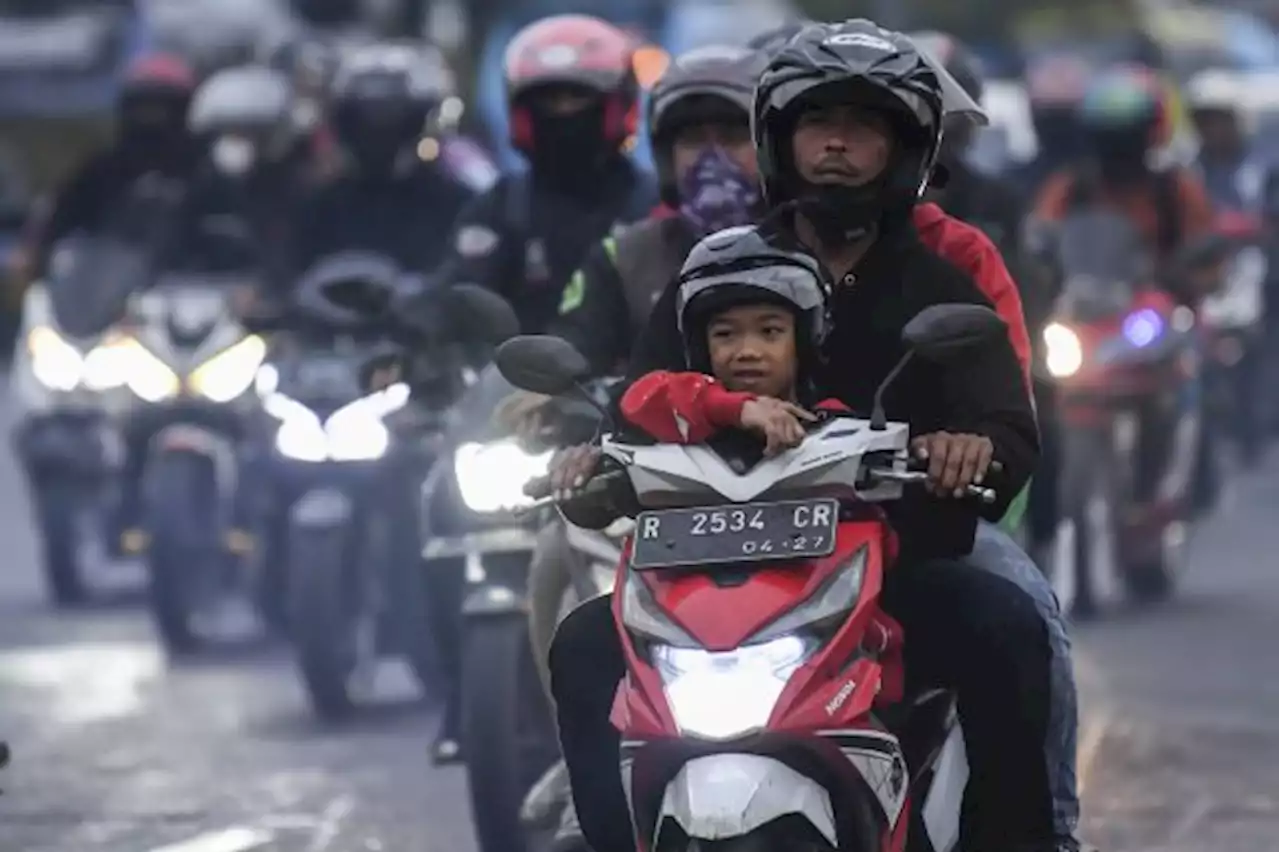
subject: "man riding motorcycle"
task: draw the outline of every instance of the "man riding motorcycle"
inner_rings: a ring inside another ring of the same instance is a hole
[[[637,130],[638,90],[632,64],[634,45],[626,34],[601,20],[583,15],[562,15],[543,19],[518,32],[508,48],[505,63],[512,143],[528,160],[528,172],[505,175],[464,213],[457,224],[447,278],[488,286],[510,300],[526,332],[542,331],[558,315],[563,289],[591,246],[616,227],[645,217],[659,200],[653,182],[630,162],[623,150]]]
[[[318,183],[319,173],[308,134],[294,121],[295,92],[288,78],[281,72],[263,66],[247,66],[220,71],[201,86],[192,105],[190,125],[205,158],[195,180],[194,192],[202,214],[239,217],[255,237],[255,247],[261,259],[262,293],[245,295],[269,298],[284,292],[294,271],[289,251],[295,242],[294,229],[302,214],[302,200]]]
[[[1031,213],[1032,229],[1062,220],[1073,210],[1086,205],[1102,205],[1128,217],[1143,236],[1157,263],[1156,282],[1172,290],[1175,297],[1192,305],[1219,285],[1222,274],[1218,264],[1206,264],[1194,269],[1177,269],[1177,252],[1211,233],[1215,216],[1204,184],[1193,170],[1176,165],[1162,167],[1154,160],[1172,138],[1170,92],[1154,73],[1141,67],[1121,66],[1103,73],[1089,85],[1079,107],[1079,119],[1092,159],[1053,175],[1042,188]],[[1212,430],[1202,429],[1193,488],[1195,502],[1202,511],[1214,505],[1219,488]]]
[[[633,342],[646,325],[650,308],[677,272],[686,254],[700,238],[719,229],[752,222],[759,211],[758,179],[748,120],[753,88],[768,59],[762,51],[711,45],[677,57],[649,92],[647,126],[658,173],[662,202],[678,215],[655,216],[608,237],[588,255],[581,269],[571,278],[561,298],[559,317],[548,330],[574,343],[600,374],[624,364]]]
[[[187,130],[187,112],[196,84],[195,72],[180,58],[166,54],[153,54],[138,59],[126,70],[117,103],[118,141],[83,164],[56,195],[47,215],[29,231],[30,244],[24,248],[21,277],[43,274],[51,250],[59,240],[77,230],[95,231],[109,218],[114,207],[145,174],[152,173],[187,181],[199,161],[199,152]]]
[[[1169,92],[1155,74],[1145,69],[1125,66],[1106,71],[1088,86],[1077,113],[1090,158],[1083,164],[1060,170],[1042,187],[1031,215],[1041,222],[1058,221],[1078,203],[1097,203],[1113,208],[1131,218],[1160,260],[1167,260],[1186,243],[1210,231],[1214,214],[1203,183],[1193,171],[1176,165],[1163,168],[1154,160],[1171,139]]]
[[[653,181],[630,162],[624,150],[637,128],[638,88],[633,68],[634,43],[627,35],[606,22],[586,15],[560,15],[537,21],[517,33],[507,51],[505,65],[512,143],[528,159],[529,171],[505,175],[461,214],[455,230],[449,258],[435,278],[487,286],[504,296],[514,308],[526,333],[541,332],[557,317],[566,284],[589,249],[617,227],[643,219],[659,201]],[[438,763],[459,758],[460,617],[463,571],[460,565],[429,567],[438,614],[432,619],[451,686],[446,712],[433,752]]]
[[[456,97],[455,80],[439,52],[426,45],[377,44],[358,51],[342,64],[333,85],[332,128],[348,163],[341,173],[307,200],[304,218],[299,225],[294,268],[299,274],[324,257],[345,250],[382,253],[409,273],[426,274],[436,269],[446,254],[449,229],[462,208],[490,186],[496,174],[490,162],[476,145],[452,133],[455,116],[444,106]]]
[[[1200,143],[1196,164],[1212,201],[1217,207],[1232,210],[1245,210],[1257,193],[1257,188],[1249,185],[1248,164],[1251,152],[1239,103],[1239,83],[1229,74],[1216,71],[1205,71],[1190,80],[1187,87],[1187,107]]]
[[[50,255],[57,242],[76,231],[97,232],[109,223],[114,212],[145,176],[156,175],[176,181],[188,190],[201,158],[199,148],[187,127],[188,110],[197,81],[194,72],[182,59],[165,53],[142,57],[127,69],[116,109],[120,135],[115,145],[90,159],[76,172],[57,195],[46,216],[27,231],[31,242],[24,251],[24,275],[46,275]],[[114,533],[109,539],[110,546],[130,553],[141,547],[142,535],[136,528],[140,506],[142,447],[128,446],[121,478],[121,492]],[[179,213],[185,219],[193,204],[189,193]],[[172,252],[174,245],[149,247],[157,253]]]
[[[833,396],[857,410],[870,408],[871,393],[898,357],[897,329],[920,308],[940,302],[988,303],[972,279],[922,246],[910,214],[932,171],[942,133],[943,103],[974,106],[962,92],[945,85],[908,39],[865,21],[809,27],[774,57],[755,91],[753,125],[766,199],[775,211],[760,233],[785,250],[812,250],[832,275],[831,332],[821,348],[818,397]],[[945,680],[960,691],[973,771],[964,829],[966,849],[1077,850],[1074,769],[1075,705],[1067,639],[1053,594],[1028,559],[991,526],[978,526],[975,506],[925,499],[898,526],[911,561],[930,562],[928,570],[904,570],[897,613],[915,642],[909,669]],[[624,670],[606,598],[583,605],[567,618],[553,647],[551,666],[563,747],[586,840],[598,852],[633,847],[617,767],[618,742],[609,715],[617,679]],[[1004,498],[982,514],[997,518],[1029,476],[1037,454],[1035,423],[1022,372],[1012,347],[997,346],[946,383],[956,392],[944,403],[919,386],[891,404],[923,433],[936,485],[971,481],[993,456],[1004,467],[990,479]],[[668,313],[654,312],[649,329],[677,342],[676,348],[633,357],[632,375],[691,369],[674,303]],[[590,472],[595,458],[581,454],[558,461],[549,487],[559,492],[572,487]],[[941,644],[953,649],[968,637],[991,645],[929,660]],[[1000,634],[975,634],[969,624],[1000,622]],[[751,282],[751,263],[744,260],[731,280]],[[961,671],[970,660],[983,660],[980,671]],[[682,281],[710,271],[685,268]]]

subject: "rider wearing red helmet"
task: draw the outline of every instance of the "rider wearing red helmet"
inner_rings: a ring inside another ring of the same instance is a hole
[[[181,179],[190,176],[198,160],[196,149],[186,128],[187,112],[197,82],[194,72],[184,60],[168,54],[154,54],[139,59],[126,70],[117,102],[118,142],[86,161],[57,193],[47,217],[31,229],[30,270],[34,274],[42,270],[52,245],[72,231],[96,228],[110,212],[113,204],[142,176],[150,171]]]
[[[540,331],[557,315],[563,288],[588,251],[616,226],[644,218],[658,201],[656,186],[627,158],[625,150],[637,129],[638,87],[633,67],[634,41],[622,31],[597,18],[577,14],[549,17],[520,30],[507,49],[505,64],[512,145],[528,159],[529,172],[507,175],[463,213],[457,226],[449,280],[481,284],[497,290],[512,303],[526,332]]]
[[[589,250],[619,226],[643,219],[658,202],[657,186],[626,157],[626,148],[637,128],[639,90],[633,67],[635,45],[631,38],[613,26],[592,16],[573,14],[547,17],[519,31],[506,51],[505,66],[512,145],[526,157],[529,171],[505,175],[461,213],[440,279],[489,286],[512,304],[526,333],[541,333],[558,315],[567,282]],[[446,679],[456,686],[459,678],[458,631],[463,564],[458,559],[455,564],[432,566],[438,643],[443,650]],[[434,754],[438,763],[458,758],[457,732],[460,720],[457,690],[452,688]]]

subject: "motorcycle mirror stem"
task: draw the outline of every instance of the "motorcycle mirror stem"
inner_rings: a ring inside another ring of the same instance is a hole
[[[887,416],[883,404],[883,395],[888,388],[896,379],[911,360],[915,353],[915,349],[908,349],[906,352],[876,389],[873,398],[873,405],[869,428],[874,431],[885,431],[887,426]]]

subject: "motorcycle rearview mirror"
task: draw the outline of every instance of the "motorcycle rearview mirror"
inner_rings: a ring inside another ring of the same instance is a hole
[[[499,346],[495,355],[495,363],[503,377],[512,384],[521,389],[550,396],[558,396],[579,388],[581,381],[589,376],[590,368],[586,358],[570,343],[561,338],[547,335],[526,335],[513,338]]]
[[[883,395],[912,359],[918,357],[933,361],[938,361],[951,355],[990,341],[1007,332],[1006,325],[996,312],[983,305],[959,303],[935,304],[916,314],[902,329],[901,338],[908,350],[881,383],[874,395],[870,428],[877,431],[885,430],[887,418],[883,405]]]
[[[464,335],[468,339],[481,341],[494,345],[502,344],[519,334],[520,322],[514,310],[506,299],[486,288],[476,285],[463,283],[453,285],[446,291],[444,309],[450,327],[465,329]]]

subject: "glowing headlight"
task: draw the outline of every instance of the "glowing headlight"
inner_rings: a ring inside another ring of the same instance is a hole
[[[652,659],[664,685],[664,691],[674,718],[682,733],[707,739],[723,740],[742,736],[765,726],[789,679],[817,647],[794,633],[724,653],[662,645],[653,647]]]
[[[156,403],[174,396],[179,392],[181,385],[179,378],[173,370],[135,339],[126,338],[113,347],[112,366],[121,371],[125,382],[132,392],[144,401]]]
[[[214,356],[195,370],[190,377],[190,386],[194,392],[216,403],[224,403],[232,401],[248,390],[253,383],[266,354],[266,343],[257,335],[250,335]]]
[[[397,384],[349,404],[333,414],[323,424],[318,416],[304,405],[280,393],[271,393],[264,400],[266,411],[281,421],[276,437],[276,448],[281,454],[299,461],[318,462],[327,460],[340,461],[370,461],[383,457],[390,444],[390,435],[382,419],[405,405],[409,395],[407,385]]]
[[[52,390],[70,391],[81,385],[92,391],[108,390],[125,384],[125,359],[122,339],[109,339],[84,355],[48,326],[38,326],[29,333],[27,341],[28,350],[31,356],[33,373],[39,382]]]
[[[83,375],[84,360],[79,351],[69,344],[50,327],[40,326],[31,330],[27,339],[27,345],[32,361],[33,372],[39,382],[50,389],[69,392],[79,385]]]
[[[506,440],[488,444],[469,443],[459,447],[455,459],[455,471],[460,493],[465,503],[473,512],[488,513],[515,509],[533,503],[532,499],[523,493],[523,488],[529,481],[547,474],[552,452],[533,455],[526,453],[513,441]]]
[[[1051,323],[1043,330],[1043,339],[1047,349],[1045,366],[1054,378],[1065,378],[1075,374],[1083,366],[1084,356],[1082,344],[1076,333],[1066,326],[1058,323]]]

